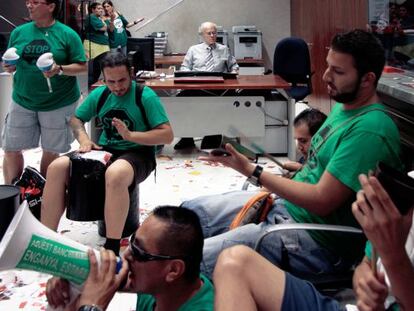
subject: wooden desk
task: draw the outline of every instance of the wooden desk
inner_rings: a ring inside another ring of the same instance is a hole
[[[269,152],[283,154],[287,154],[293,160],[295,156],[295,146],[293,136],[294,102],[289,98],[267,101],[260,92],[253,92],[257,95],[249,95],[241,96],[236,93],[227,90],[264,90],[263,95],[268,90],[277,90],[281,92],[290,85],[278,76],[272,75],[250,75],[242,76],[238,75],[237,79],[228,79],[220,83],[175,83],[173,78],[163,79],[146,80],[144,83],[158,93],[168,114],[174,133],[176,137],[197,137],[216,134],[223,134],[230,137],[235,136],[229,128],[234,127],[241,130],[244,135],[251,138]],[[198,90],[205,92],[205,96],[179,96],[177,90]],[[212,90],[223,90],[220,95]],[[227,96],[230,92],[235,94]]]
[[[157,57],[154,59],[156,68],[157,67],[161,67],[166,66],[166,67],[176,65],[180,66],[182,63],[185,55],[170,55],[172,56],[167,56]]]
[[[155,61],[155,66],[158,67],[167,67],[175,65],[176,66],[180,66],[182,63],[185,56],[186,55],[170,55],[168,56],[157,57],[153,60]],[[264,64],[264,59],[252,59],[248,58],[246,59],[238,59],[236,60],[239,65],[250,65],[263,66]]]
[[[146,80],[144,84],[155,90],[189,89],[219,90],[232,89],[259,89],[263,90],[282,89],[288,88],[289,84],[277,75],[244,75],[242,76],[238,76],[237,79],[227,79],[222,83],[174,83],[173,78],[165,79]]]

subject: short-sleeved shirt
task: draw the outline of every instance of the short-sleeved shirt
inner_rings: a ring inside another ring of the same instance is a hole
[[[180,70],[187,71],[206,71],[207,67],[206,66],[210,51],[210,47],[206,43],[202,43],[197,45],[191,46],[187,52],[182,64]],[[238,70],[239,66],[237,64],[236,59],[232,56],[228,47],[222,44],[216,43],[212,48],[211,52],[213,56],[214,65],[209,71],[224,72],[229,72]]]
[[[307,161],[293,178],[296,181],[312,184],[317,184],[325,170],[350,189],[356,192],[361,188],[358,178],[359,174],[366,173],[375,168],[377,162],[382,161],[400,170],[401,164],[399,156],[400,150],[400,142],[398,129],[390,117],[386,114],[384,105],[375,104],[352,110],[344,110],[342,104],[336,104],[326,121],[312,139]],[[312,223],[359,226],[352,214],[351,205],[354,200],[354,196],[348,203],[324,217],[317,215],[286,200],[286,208],[294,220],[299,223]],[[335,234],[323,231],[310,231],[311,236],[324,247],[343,257],[353,260],[362,254],[364,241],[341,234]]]
[[[388,311],[399,311],[400,309],[398,305],[394,296],[392,296],[392,289],[390,289],[390,282],[380,258],[377,258],[377,270],[382,272],[386,275],[385,279],[390,291],[390,295],[387,298],[385,304]],[[414,214],[413,216],[412,223],[405,245],[405,249],[413,267],[414,267]],[[372,252],[372,242],[368,241],[365,248],[365,254],[368,259],[371,260]]]
[[[114,19],[114,29],[112,32],[109,28],[110,21],[106,20],[108,27],[109,46],[113,49],[113,48],[124,47],[127,45],[127,38],[126,27],[128,24],[128,22],[123,15],[119,15],[118,17]]]
[[[203,281],[203,285],[197,293],[182,305],[181,305],[177,311],[210,311],[214,310],[214,288],[212,284],[206,276],[200,275],[201,280]],[[152,295],[146,294],[137,294],[137,302],[136,311],[153,311],[156,303],[155,299]]]
[[[90,40],[92,42],[103,45],[109,45],[109,42],[107,32],[99,29],[101,29],[105,26],[105,22],[104,22],[98,17],[94,14],[90,14],[92,15],[88,15],[85,21],[86,35],[86,39]]]
[[[98,116],[102,123],[103,130],[99,140],[98,144],[102,146],[117,150],[128,150],[141,148],[143,145],[124,140],[112,124],[112,119],[115,117],[123,121],[127,126],[130,131],[137,131],[144,132],[149,130],[144,120],[140,109],[135,100],[135,93],[136,83],[132,82],[130,90],[122,96],[118,96],[110,93],[106,101],[100,110]],[[167,115],[164,108],[161,103],[159,98],[151,88],[145,86],[142,93],[141,100],[151,129],[165,123],[169,122]],[[102,86],[92,91],[83,103],[76,109],[75,116],[83,122],[87,122],[97,115],[97,107],[99,99],[106,87]]]
[[[16,66],[16,71],[14,77],[13,93],[12,97],[15,102],[27,109],[35,111],[48,111],[57,109],[72,104],[78,100],[80,96],[79,86],[75,76],[57,75],[50,78],[50,80],[53,92],[50,94],[46,78],[36,65],[38,58],[44,53],[51,52],[56,63],[62,65],[74,63],[86,62],[86,58],[80,37],[74,30],[58,21],[56,21],[52,26],[43,28],[37,27],[34,22],[26,23],[14,29],[10,36],[9,47],[15,47],[20,58]]]

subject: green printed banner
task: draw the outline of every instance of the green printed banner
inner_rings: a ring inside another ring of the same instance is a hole
[[[16,268],[23,269],[40,271],[64,278],[76,284],[82,284],[86,279],[89,273],[89,259],[86,251],[83,251],[66,245],[53,240],[44,238],[33,234],[30,242]]]

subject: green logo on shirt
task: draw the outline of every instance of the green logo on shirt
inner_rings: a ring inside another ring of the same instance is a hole
[[[47,41],[46,41],[42,39],[40,40],[34,40],[32,41],[24,47],[23,52],[22,58],[26,60],[29,64],[35,64],[40,55],[51,51],[51,48]]]
[[[113,109],[103,115],[101,119],[102,119],[103,128],[106,134],[107,140],[110,142],[114,142],[123,140],[123,139],[114,126],[112,126],[112,119],[115,117],[123,121],[131,132],[132,131],[134,130],[134,122],[128,115],[124,110],[118,109]]]

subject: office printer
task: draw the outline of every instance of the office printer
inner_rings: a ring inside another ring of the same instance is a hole
[[[233,26],[232,30],[234,38],[234,55],[236,59],[262,59],[262,34],[260,30],[257,30],[256,26],[252,25],[247,26],[243,25]]]

